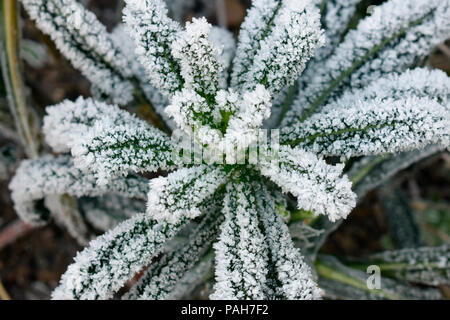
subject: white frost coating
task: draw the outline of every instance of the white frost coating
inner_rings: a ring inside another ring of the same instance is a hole
[[[327,0],[323,9],[324,11],[322,15],[322,27],[325,29],[326,45],[318,49],[314,57],[314,61],[319,61],[329,56],[340,41],[343,33],[345,32],[349,22],[356,10],[356,7],[360,0]],[[314,0],[314,2],[318,8],[325,1],[321,0]]]
[[[55,152],[69,152],[76,143],[85,139],[89,130],[93,127],[96,122],[111,119],[115,125],[121,125],[135,121],[142,121],[114,105],[110,105],[105,103],[88,98],[79,97],[75,102],[66,100],[56,105],[52,106],[46,108],[47,115],[43,119],[43,132],[45,136],[45,140],[52,148]]]
[[[238,111],[233,115],[230,118],[227,129],[225,133],[225,145],[223,146],[223,150],[227,150],[226,155],[228,157],[235,158],[236,154],[231,149],[239,146],[240,150],[244,150],[250,145],[257,142],[259,130],[261,127],[264,121],[270,117],[271,107],[271,96],[268,90],[265,89],[263,85],[256,85],[255,90],[244,92],[238,106]],[[236,153],[239,150],[235,149]]]
[[[132,99],[133,86],[129,80],[131,73],[127,66],[127,61],[124,53],[115,44],[105,27],[97,19],[93,13],[87,10],[79,3],[73,0],[21,0],[30,17],[34,20],[42,31],[50,36],[64,56],[92,82],[103,93],[112,98],[115,103],[125,104]]]
[[[372,81],[386,74],[393,73],[398,73],[403,71],[420,61],[425,59],[431,52],[434,47],[447,39],[450,32],[450,0],[427,0],[425,5],[429,5],[431,10],[427,17],[419,24],[413,27],[395,44],[387,47],[379,53],[379,55],[364,65],[356,72],[351,75],[350,82],[351,87],[356,88],[364,86],[368,84]],[[411,6],[415,9],[420,8],[422,0],[416,0]],[[378,15],[380,19],[386,19],[382,15]],[[403,10],[410,10],[410,8]]]
[[[252,7],[248,10],[247,15],[244,21],[241,25],[241,29],[239,33],[236,55],[233,61],[233,71],[231,77],[231,87],[236,88],[241,87],[244,83],[251,65],[258,51],[259,43],[266,35],[267,30],[272,26],[271,21],[280,9],[282,1],[280,0],[254,0],[252,3]]]
[[[180,91],[176,92],[171,100],[171,104],[165,109],[165,111],[183,131],[194,137],[201,145],[213,145],[219,143],[221,136],[220,131],[213,127],[220,121],[221,116],[218,109],[210,105],[205,98],[201,96],[193,90],[184,88]]]
[[[263,85],[257,85],[254,90],[250,91],[244,92],[241,103],[240,102],[238,112],[231,117],[227,130],[228,132],[237,131],[245,131],[248,129],[256,129],[262,126],[264,120],[270,117],[271,97],[269,91],[265,89]]]
[[[83,139],[76,143],[72,149],[72,155],[74,159],[75,166],[83,171],[93,173],[97,179],[98,185],[105,185],[113,178],[119,176],[125,176],[130,172],[154,172],[160,169],[169,170],[176,168],[176,164],[172,159],[172,153],[174,146],[168,137],[159,130],[149,126],[141,120],[136,118],[132,121],[126,124],[114,124],[114,121],[107,119],[96,122],[93,127]]]
[[[410,97],[398,100],[388,99],[381,101],[377,99],[372,99],[365,101],[358,100],[358,96],[354,96],[353,103],[349,105],[336,104],[336,108],[331,108],[326,112],[316,113],[298,126],[282,128],[280,142],[294,145],[314,153],[326,156],[341,156],[348,158],[355,156],[389,153],[395,153],[422,148],[430,144],[439,144],[445,146],[450,145],[450,111],[435,101],[425,98]]]
[[[171,47],[173,56],[180,61],[181,71],[181,76],[183,77],[185,88],[194,90],[203,96],[211,95],[215,94],[219,86],[219,77],[223,70],[223,65],[221,65],[219,57],[221,52],[209,41],[209,37],[212,26],[203,18],[199,19],[193,18],[193,22],[187,22],[185,30],[179,33],[177,40],[172,43]]]
[[[177,222],[185,218],[194,218],[201,215],[202,211],[199,207],[203,201],[204,201],[215,192],[217,188],[226,182],[227,174],[221,167],[211,167],[204,165],[200,165],[192,168],[182,168],[170,174],[166,177],[161,177],[155,178],[150,181],[150,190],[148,194],[147,213],[154,219],[160,221],[165,221],[172,224]]]
[[[285,0],[273,21],[274,25],[269,34],[259,42],[259,49],[253,60],[248,72],[246,76],[241,76],[239,81],[245,81],[242,87],[244,90],[253,89],[255,84],[261,83],[265,85],[272,95],[276,95],[287,86],[292,85],[306,67],[306,64],[314,54],[317,48],[322,46],[325,40],[320,25],[320,16],[318,10],[307,1],[289,0]]]
[[[251,91],[246,91],[240,96],[233,89],[226,90],[219,90],[216,95],[214,105],[209,104],[206,99],[201,96],[193,90],[184,89],[176,93],[173,97],[170,105],[166,108],[166,112],[170,115],[180,128],[190,135],[194,137],[196,141],[202,145],[215,149],[223,151],[228,148],[232,149],[236,147],[245,148],[256,140],[258,136],[258,130],[262,125],[263,121],[270,116],[271,98],[269,91],[265,89],[263,85],[258,85]],[[219,130],[219,126],[223,120],[222,113],[230,115],[225,134]],[[229,156],[234,157],[234,153],[230,150]]]
[[[365,101],[377,99],[381,101],[394,99],[399,100],[404,99],[411,96],[421,98],[426,98],[436,101],[448,110],[450,110],[450,78],[445,72],[436,69],[432,70],[421,68],[407,70],[400,74],[390,74],[371,82],[362,89],[348,90],[343,93],[341,97],[335,101],[324,106],[322,110],[324,112],[339,108],[346,108],[351,105],[355,104],[355,101]]]
[[[113,179],[109,185],[103,186],[96,185],[96,178],[92,175],[87,174],[74,167],[71,157],[63,156],[56,158],[50,156],[46,156],[36,160],[26,160],[21,163],[9,185],[15,210],[24,221],[37,225],[42,224],[43,220],[42,214],[36,210],[35,205],[36,201],[44,198],[48,195],[60,195],[67,194],[78,197],[85,196],[96,196],[108,193],[145,199],[148,191],[148,179],[131,176],[124,178]]]
[[[174,147],[169,137],[157,129],[149,126],[143,121],[114,105],[110,105],[90,99],[84,99],[80,97],[75,102],[65,101],[57,105],[47,108],[48,115],[44,119],[43,130],[45,134],[47,143],[56,151],[61,152],[72,151],[76,167],[86,172],[94,172],[99,184],[104,184],[114,176],[124,176],[131,171],[137,172],[154,171],[161,169],[170,169],[175,166],[171,158],[171,153]]]
[[[140,62],[138,57],[136,54],[136,46],[134,41],[126,31],[125,25],[119,24],[115,28],[111,34],[111,37],[118,47],[120,47],[126,56],[129,67],[131,69],[134,76],[139,81],[139,87],[156,112],[160,115],[170,129],[174,129],[177,126],[169,119],[164,111],[169,102],[151,83],[151,80],[145,68]]]
[[[275,210],[275,205],[273,200],[264,187],[255,185],[257,198],[258,210],[263,227],[270,253],[271,261],[275,272],[274,287],[274,296],[268,299],[308,300],[313,299],[320,299],[320,291],[313,279],[311,271],[309,267],[305,262],[301,254],[299,249],[294,247],[288,228],[280,216]]]
[[[163,0],[126,0],[126,5],[123,11],[124,17],[124,21],[130,34],[134,38],[136,45],[136,53],[139,57],[141,62],[146,69],[154,86],[160,90],[163,95],[170,96],[183,85],[180,73],[180,68],[179,64],[172,55],[171,50],[171,44],[177,40],[177,36],[181,29],[180,25],[167,16],[167,9]]]
[[[236,47],[236,42],[232,33],[226,29],[215,26],[213,26],[209,35],[209,39],[214,45],[217,48],[221,51],[220,57],[220,62],[223,67],[223,70],[220,81],[220,86],[223,90],[227,85],[228,75],[228,71],[231,65],[233,59],[235,55]]]
[[[428,55],[432,48],[446,38],[450,31],[450,0],[391,0],[374,8],[371,15],[361,21],[356,30],[350,30],[344,40],[336,49],[330,57],[314,68],[308,68],[307,72],[303,74],[299,86],[299,94],[293,103],[292,110],[286,114],[282,125],[293,123],[305,117],[344,90],[346,85],[355,88],[360,88],[386,74],[403,71]],[[353,71],[347,74],[348,69]]]
[[[202,254],[208,249],[215,237],[223,220],[223,216],[218,212],[213,211],[205,216],[200,224],[189,237],[188,243],[178,250],[172,252],[165,255],[157,262],[151,265],[145,273],[123,298],[129,300],[155,300],[166,299],[178,282],[189,269],[200,259]]]
[[[178,282],[176,286],[172,289],[171,293],[167,296],[167,300],[178,300],[185,299],[190,297],[190,293],[197,287],[202,284],[206,277],[211,273],[214,268],[213,258],[209,254],[200,261],[189,270],[186,273]]]
[[[78,299],[82,300],[109,299],[134,275],[151,262],[152,258],[161,252],[164,243],[175,235],[183,224],[169,225],[152,220],[147,214],[141,213],[122,223],[112,230],[90,242],[89,247],[78,253],[74,260],[62,277],[59,285],[52,294],[52,299],[57,300]]]
[[[214,244],[216,255],[216,263],[214,292],[209,298],[216,300],[258,300],[265,299],[268,288],[266,283],[268,271],[268,251],[264,236],[259,228],[256,207],[256,200],[251,191],[249,183],[237,182],[228,184],[224,202],[223,214],[225,215],[225,221],[221,227],[221,232],[218,242]]]
[[[282,145],[279,150],[279,157],[278,161],[268,161],[263,159],[258,165],[262,174],[270,179],[277,184],[283,191],[292,193],[297,199],[299,209],[310,211],[317,215],[322,214],[327,215],[330,221],[334,221],[346,217],[356,204],[356,196],[351,189],[351,183],[346,175],[342,176],[343,165],[341,164],[334,166],[328,165],[325,161],[318,158],[314,154],[301,149]]]

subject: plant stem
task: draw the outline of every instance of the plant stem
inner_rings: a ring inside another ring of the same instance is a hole
[[[138,109],[139,115],[143,118],[148,121],[156,127],[169,135],[171,134],[171,130],[166,123],[162,118],[156,111],[152,104],[145,96],[138,86],[136,86],[135,93],[135,99],[139,102],[140,106]]]
[[[0,235],[0,250],[1,250],[8,245],[29,232],[30,231],[34,229],[35,228],[25,223],[18,219],[11,223],[3,229],[1,230]]]
[[[367,267],[371,265],[375,264],[379,267],[381,272],[405,271],[410,270],[415,270],[413,266],[409,263],[379,263],[373,262],[369,263],[349,263],[350,267],[362,270],[367,270]],[[420,267],[424,269],[440,269],[438,263],[420,263]]]
[[[26,152],[29,158],[34,158],[38,156],[38,143],[32,133],[30,122],[30,114],[27,108],[26,99],[23,80],[21,74],[19,54],[19,41],[20,37],[19,18],[19,14],[18,5],[16,0],[2,0],[0,3],[0,25],[1,47],[0,57],[4,82],[6,89],[9,107],[15,121],[15,125],[23,143]]]
[[[381,156],[377,156],[374,158],[366,165],[356,174],[352,177],[351,176],[351,181],[353,185],[353,188],[359,184],[376,166],[386,160],[387,156],[385,155],[379,155]]]
[[[298,83],[298,79],[289,89],[288,91],[282,107],[282,110],[277,120],[276,127],[278,128],[281,124],[287,112],[291,107],[295,94],[297,91]]]
[[[4,287],[1,281],[1,278],[0,281],[0,299],[3,300],[11,300],[11,299],[8,293]]]

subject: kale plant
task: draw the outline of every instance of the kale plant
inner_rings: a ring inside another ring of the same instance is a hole
[[[74,0],[21,0],[23,6],[42,31],[53,39],[58,49],[92,82],[93,98],[81,98],[49,107],[42,126],[46,143],[60,156],[47,155],[21,162],[10,185],[16,211],[24,221],[38,225],[48,222],[48,211],[42,210],[41,201],[74,234],[88,234],[83,219],[107,233],[91,241],[75,258],[53,293],[53,299],[110,299],[141,270],[146,271],[122,298],[129,299],[166,299],[183,297],[202,281],[214,263],[214,285],[211,299],[319,299],[330,288],[345,290],[327,281],[317,281],[317,274],[334,268],[358,284],[361,278],[356,269],[350,272],[332,257],[316,255],[325,238],[356,207],[357,199],[404,167],[450,145],[449,77],[443,72],[416,66],[450,33],[450,0],[390,0],[378,6],[353,29],[347,27],[355,12],[358,0],[254,0],[236,40],[227,30],[212,26],[203,18],[193,19],[184,26],[170,18],[163,0],[126,0],[122,24],[110,34],[91,12]],[[435,253],[424,247],[417,255],[437,262],[395,273],[409,279],[436,274],[448,282],[448,246]],[[374,296],[390,298],[418,296],[392,280]],[[142,120],[123,108],[138,101],[147,105],[151,117]],[[373,256],[390,262],[418,260],[410,251]],[[61,210],[63,201],[76,203]]]

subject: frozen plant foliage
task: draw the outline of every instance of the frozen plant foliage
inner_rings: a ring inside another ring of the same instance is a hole
[[[346,32],[348,23],[356,8],[356,1],[330,0],[255,0],[242,26],[237,44],[228,32],[211,26],[204,18],[194,19],[183,27],[168,17],[165,3],[161,0],[125,0],[124,17],[125,35],[122,25],[108,35],[83,8],[69,0],[24,1],[30,14],[46,32],[53,32],[63,51],[71,47],[81,63],[73,65],[83,70],[95,65],[96,77],[91,77],[96,98],[65,101],[48,109],[44,122],[45,140],[56,151],[71,155],[23,161],[10,185],[15,208],[25,221],[42,224],[50,216],[38,210],[39,201],[49,195],[69,194],[76,197],[87,221],[101,230],[112,228],[79,253],[53,294],[54,299],[110,299],[134,276],[146,268],[147,272],[124,298],[161,299],[183,296],[204,278],[215,253],[213,299],[318,299],[321,295],[308,262],[314,262],[316,252],[336,221],[346,218],[356,204],[357,193],[409,164],[449,145],[449,78],[442,72],[411,68],[449,33],[449,0],[390,0],[379,6],[353,30]],[[293,233],[315,230],[307,224],[322,220],[324,227],[305,257],[293,244],[287,224],[295,220],[309,227]],[[134,93],[135,99],[129,107],[134,111],[152,105],[162,118],[155,116],[148,118],[164,130],[177,128],[171,137],[108,101],[121,98],[125,104]],[[281,135],[271,135],[269,149],[260,129],[271,116],[275,103]],[[408,295],[409,286],[392,281],[383,298],[419,296],[416,291]],[[181,235],[170,241],[190,219],[195,219],[186,243],[180,244]],[[121,78],[126,85],[112,89],[111,83]],[[49,12],[64,3],[71,4],[50,16]],[[315,264],[319,274],[332,263]],[[194,153],[184,154],[185,137]],[[356,282],[359,287],[361,273],[350,273]],[[95,34],[91,34],[84,23],[92,22]],[[168,126],[161,122],[169,118],[173,121]],[[142,199],[145,203],[145,213],[141,213]],[[437,290],[428,290],[434,298]]]
[[[231,163],[238,160],[238,151],[246,150],[248,146],[257,142],[259,130],[262,125],[264,120],[270,118],[271,96],[268,90],[261,85],[257,85],[254,90],[245,92],[238,105],[237,110],[234,114],[230,116],[228,127],[225,133],[226,144],[222,148],[226,150],[227,162]]]
[[[206,277],[212,272],[213,268],[213,264],[212,252],[204,257],[196,264],[189,270],[186,273],[179,281],[176,286],[172,289],[171,293],[167,297],[168,300],[177,300],[189,298],[192,290],[203,283]]]
[[[76,239],[78,243],[83,245],[87,245],[89,238],[89,233],[86,225],[78,209],[77,199],[66,195],[57,195],[47,195],[44,200],[45,205],[49,210],[56,223],[65,226],[70,235]]]
[[[226,182],[227,174],[221,167],[217,168],[201,165],[193,168],[182,168],[173,173],[169,174],[168,177],[161,177],[152,179],[150,183],[150,190],[148,194],[147,213],[156,220],[171,223],[175,223],[186,218],[194,218],[202,214],[199,205],[215,192],[218,187]]]
[[[97,122],[93,129],[81,144],[76,144],[72,150],[76,166],[81,169],[94,172],[98,180],[98,184],[106,184],[112,178],[117,175],[126,176],[129,171],[139,172],[150,171],[156,171],[159,169],[171,169],[175,167],[175,163],[171,157],[171,153],[173,146],[170,140],[160,131],[141,122],[136,122],[131,125],[115,125],[105,119],[103,122]]]
[[[172,56],[171,49],[171,44],[177,40],[177,36],[181,29],[180,25],[167,16],[167,9],[163,0],[126,0],[126,5],[123,11],[125,23],[136,43],[136,53],[139,57],[142,64],[146,69],[154,86],[158,88],[165,96],[169,96],[182,87],[183,83],[180,74],[180,63]]]
[[[253,61],[258,52],[259,47],[258,43],[263,40],[266,35],[266,30],[272,26],[272,19],[278,12],[283,2],[279,0],[257,0],[252,2],[252,7],[248,10],[246,18],[242,24],[239,34],[238,42],[236,50],[236,55],[233,62],[233,70],[231,76],[231,83],[233,87],[241,87],[246,80],[239,80],[243,77],[246,78]]]
[[[194,135],[195,140],[203,145],[215,144],[219,142],[221,137],[219,130],[214,127],[215,122],[220,121],[220,113],[211,106],[205,98],[193,90],[184,89],[174,94],[170,104],[165,111],[181,129],[190,135]]]
[[[11,195],[14,205],[16,211],[23,220],[29,223],[40,225],[46,221],[45,212],[40,212],[35,206],[37,201],[42,199],[49,195],[62,195],[67,194],[78,197],[85,196],[96,196],[108,193],[143,199],[146,199],[146,192],[148,189],[145,179],[140,177],[131,175],[122,179],[118,177],[112,180],[110,184],[103,186],[96,185],[96,178],[91,174],[87,174],[74,167],[72,158],[65,156],[54,158],[50,156],[46,156],[36,160],[26,160],[22,162],[17,171],[9,186],[12,192]]]
[[[398,154],[377,156],[371,156],[365,157],[356,162],[348,172],[348,176],[351,177],[354,187],[355,193],[360,197],[365,194],[370,190],[375,188],[398,172],[421,160],[431,156],[445,149],[445,147],[437,145],[429,145],[424,148],[419,150],[414,150]]]
[[[94,198],[81,198],[79,201],[79,207],[90,224],[97,229],[104,232],[116,226],[120,223],[135,215],[139,212],[145,212],[145,202],[141,200],[128,198],[122,196],[112,195],[105,195]]]
[[[407,299],[412,300],[431,300],[442,299],[442,294],[438,288],[428,288],[420,289],[416,286],[409,284],[405,282],[388,278],[384,276],[383,271],[381,277],[381,289],[368,289],[367,284],[367,275],[366,270],[359,270],[345,265],[333,256],[323,254],[318,257],[316,265],[319,270],[332,270],[335,277],[324,276],[320,277],[318,281],[324,292],[325,297],[337,299],[384,299],[403,300]],[[336,281],[338,277],[350,279],[355,283],[360,285],[352,286],[347,283]]]
[[[136,54],[136,49],[135,42],[128,33],[124,24],[118,24],[111,34],[112,39],[116,45],[123,51],[127,58],[128,66],[134,77],[139,82],[139,87],[145,97],[159,116],[164,120],[169,128],[173,129],[175,126],[169,119],[164,110],[168,103],[168,100],[152,85],[150,77],[143,65],[139,62],[139,58]],[[97,99],[101,98],[103,101],[103,97],[96,96],[93,91],[93,96]]]
[[[63,276],[59,285],[52,294],[52,299],[105,299],[112,298],[113,294],[124,285],[126,281],[136,273],[161,251],[163,244],[175,234],[183,224],[182,222],[167,229],[165,222],[160,224],[144,213],[136,216],[122,223],[117,227],[91,242],[89,247],[75,256],[75,263],[71,265]]]
[[[214,246],[216,253],[216,278],[215,291],[211,298],[232,300],[239,299],[265,299],[270,290],[267,284],[268,266],[268,251],[264,236],[258,226],[258,214],[255,204],[256,199],[251,192],[250,185],[240,182],[238,183],[231,183],[227,185],[227,193],[224,199],[223,213],[225,217],[225,221],[221,229],[219,240]]]
[[[324,45],[324,38],[320,28],[320,16],[316,8],[311,5],[309,1],[297,1],[293,0],[279,1],[262,1],[255,1],[254,12],[250,12],[243,29],[254,37],[253,28],[257,30],[257,37],[245,38],[245,33],[241,36],[236,57],[243,64],[236,64],[232,77],[232,85],[244,90],[253,89],[256,84],[264,84],[271,94],[275,95],[287,85],[291,85],[305,68],[308,60],[314,55],[316,48]],[[264,23],[264,18],[269,19],[269,26]],[[262,11],[263,22],[261,20],[260,11]],[[250,54],[242,52],[250,50]],[[255,49],[254,55],[250,56]],[[257,21],[250,21],[252,19]]]
[[[342,165],[331,166],[313,154],[297,147],[293,148],[289,146],[281,146],[279,152],[279,160],[274,162],[261,161],[259,165],[262,174],[268,177],[274,182],[280,186],[284,192],[291,192],[297,199],[299,209],[303,209],[307,211],[312,211],[318,214],[325,214],[332,221],[346,217],[356,204],[356,196],[351,189],[351,183],[346,176],[342,176]]]
[[[215,238],[224,217],[220,214],[220,210],[215,211],[213,207],[211,213],[206,215],[198,227],[193,232],[189,238],[188,243],[180,249],[165,255],[162,259],[150,266],[142,277],[124,297],[125,299],[132,300],[136,299],[147,300],[164,299],[168,297],[177,283],[194,264],[200,259],[202,254],[207,250],[211,243]]]
[[[450,245],[446,244],[439,247],[423,247],[415,249],[405,249],[393,251],[387,251],[370,256],[368,259],[374,263],[378,263],[387,268],[391,267],[391,270],[397,278],[404,279],[412,282],[430,285],[450,284]]]
[[[338,109],[348,105],[352,105],[357,101],[359,102],[375,100],[383,101],[388,99],[401,100],[408,97],[427,98],[435,101],[448,110],[450,107],[450,96],[449,94],[450,80],[446,73],[440,70],[430,70],[423,68],[414,68],[406,71],[400,74],[393,73],[377,79],[371,82],[366,86],[360,89],[348,90],[343,93],[341,97],[335,101],[324,106],[322,111],[326,112]]]
[[[110,121],[115,125],[125,125],[135,121],[141,121],[129,113],[115,106],[109,105],[103,102],[97,101],[90,98],[85,99],[80,96],[75,102],[66,100],[56,105],[47,107],[47,114],[44,118],[43,131],[45,135],[45,141],[57,152],[69,152],[75,146],[78,141],[83,140],[89,130],[98,122],[102,122],[103,120]]]
[[[428,98],[411,98],[398,100],[390,99],[383,101],[376,99],[366,101],[354,100],[353,107],[348,103],[345,108],[330,108],[329,112],[317,113],[298,126],[284,128],[280,137],[281,143],[287,143],[291,145],[298,146],[315,153],[327,156],[343,156],[347,158],[354,156],[388,153],[395,153],[422,148],[430,144],[448,145],[450,141],[450,112],[438,103]]]
[[[321,18],[322,27],[325,29],[326,45],[318,49],[312,62],[319,62],[330,55],[339,43],[342,36],[348,26],[350,20],[356,11],[356,6],[361,0],[314,0],[315,5],[321,10],[322,20]]]
[[[230,67],[235,54],[236,48],[236,43],[232,33],[224,28],[216,27],[213,26],[209,35],[209,39],[215,47],[221,51],[220,62],[224,69],[221,76],[221,80],[220,84],[221,88],[225,88],[227,84],[228,76],[228,70]]]
[[[349,32],[330,57],[314,68],[309,68],[300,81],[299,94],[293,103],[293,107],[284,118],[283,124],[293,123],[299,120],[303,121],[331,98],[338,95],[347,86],[359,88],[384,75],[395,72],[402,72],[427,55],[433,47],[445,39],[450,31],[450,23],[448,17],[450,13],[450,0],[391,0],[373,9],[371,15],[361,21],[356,30],[350,30]]]
[[[317,286],[312,279],[310,268],[305,262],[303,257],[300,253],[299,249],[294,247],[288,228],[282,220],[281,216],[276,212],[273,199],[264,188],[255,185],[259,212],[259,218],[264,228],[269,249],[271,262],[273,266],[271,271],[273,278],[273,297],[268,297],[276,299],[303,300],[320,299],[321,295]]]
[[[219,61],[219,56],[220,52],[209,40],[209,36],[212,26],[207,22],[205,18],[199,19],[194,18],[192,22],[188,22],[184,31],[180,32],[178,39],[171,45],[172,53],[175,58],[180,60],[181,70],[181,74],[185,82],[185,87],[194,90],[204,96],[212,95],[217,91],[219,84],[219,77],[223,68]]]
[[[76,168],[94,173],[99,184],[105,184],[112,178],[119,175],[126,176],[129,171],[139,172],[173,168],[175,164],[170,154],[174,148],[170,138],[160,131],[150,126],[143,121],[115,106],[88,99],[79,98],[75,102],[67,101],[48,108],[48,114],[44,119],[44,131],[47,143],[58,151],[72,151]]]
[[[30,16],[37,24],[42,31],[50,36],[58,48],[71,63],[78,69],[104,94],[111,96],[116,103],[128,103],[132,98],[133,87],[131,81],[132,75],[128,67],[126,56],[115,44],[111,36],[93,13],[85,9],[81,4],[74,0],[21,0],[22,3]]]

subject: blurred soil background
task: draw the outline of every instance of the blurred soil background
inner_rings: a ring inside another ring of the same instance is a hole
[[[425,245],[437,245],[450,242],[450,154],[446,152],[427,159],[399,173],[389,183],[389,187],[381,187],[368,194],[338,230],[333,233],[321,251],[339,256],[350,256],[359,257],[370,253],[396,248],[398,241],[397,236],[391,232],[392,225],[397,223],[387,209],[386,196],[394,190],[418,223],[418,241]],[[62,229],[52,222],[47,226],[30,230],[18,221],[9,197],[8,182],[10,176],[0,180],[0,278],[6,292],[13,299],[49,299],[52,290],[58,283],[60,277],[81,247]],[[74,99],[79,96],[90,96],[90,84],[79,72],[73,69],[68,61],[60,55],[50,39],[41,33],[23,11],[24,76],[33,105],[40,116],[45,114],[45,106],[54,104],[66,99]],[[206,16],[211,23],[225,24],[236,34],[250,4],[250,0],[224,0],[225,14],[216,15],[215,0],[191,0],[192,5],[187,5],[182,20],[188,20],[196,16]],[[122,0],[81,0],[83,4],[95,13],[110,31],[121,19]],[[427,64],[444,70],[450,74],[450,40],[434,50]],[[363,15],[368,5],[381,3],[382,1],[368,1],[362,1],[359,14]],[[12,142],[0,137],[0,147],[6,146]],[[30,57],[27,48],[40,53],[38,57]],[[5,91],[0,84],[0,93]],[[2,112],[0,117],[8,117]]]

